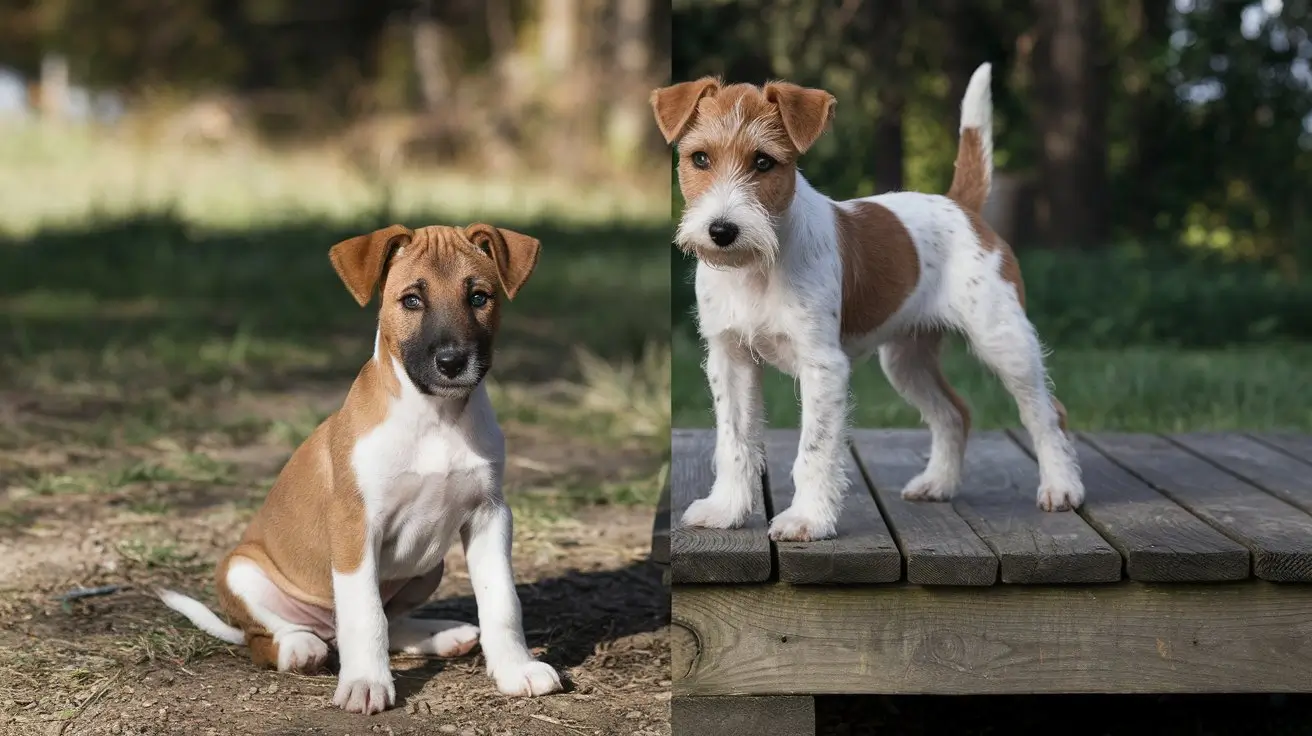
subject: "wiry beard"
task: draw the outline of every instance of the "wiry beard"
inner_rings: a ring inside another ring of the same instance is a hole
[[[695,256],[708,265],[723,268],[738,268],[755,264],[767,269],[773,265],[777,257],[779,245],[774,219],[756,196],[756,186],[744,174],[719,180],[685,210],[676,235],[676,244],[684,253]],[[709,237],[709,225],[718,220],[724,220],[736,226],[739,232],[734,242],[726,247],[717,246]]]

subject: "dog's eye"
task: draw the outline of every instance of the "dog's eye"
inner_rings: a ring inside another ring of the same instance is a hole
[[[491,297],[485,292],[478,291],[473,293],[469,297],[469,304],[475,308],[480,308],[486,305]]]
[[[694,167],[700,169],[708,169],[710,166],[710,160],[708,155],[704,152],[699,151],[692,154],[691,161]]]
[[[402,306],[407,310],[414,311],[421,310],[423,307],[423,302],[417,295],[410,294],[403,297],[401,301]]]
[[[762,172],[768,171],[774,167],[776,163],[774,159],[767,155],[762,153],[757,153],[754,162],[754,166],[757,171]]]

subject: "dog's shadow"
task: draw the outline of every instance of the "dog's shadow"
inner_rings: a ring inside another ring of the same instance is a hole
[[[545,650],[539,658],[562,671],[581,664],[596,652],[600,645],[637,634],[656,631],[669,622],[669,596],[662,583],[659,567],[644,560],[616,570],[575,572],[516,586],[522,607],[525,635],[530,649],[541,647]],[[477,622],[477,607],[472,595],[430,601],[414,613],[419,617]],[[422,691],[426,683],[451,664],[453,660],[429,659],[396,678],[397,704]]]

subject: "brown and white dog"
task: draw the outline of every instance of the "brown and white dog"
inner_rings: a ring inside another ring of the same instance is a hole
[[[800,446],[792,472],[797,491],[792,505],[773,518],[769,535],[776,540],[811,540],[833,536],[845,489],[846,418],[850,365],[877,350],[887,378],[907,401],[919,408],[933,435],[928,467],[903,488],[904,499],[946,500],[957,490],[970,421],[968,408],[945,381],[939,366],[939,346],[946,330],[964,334],[975,354],[999,376],[1018,404],[1022,420],[1033,439],[1041,474],[1036,503],[1047,511],[1070,509],[1082,503],[1083,486],[1061,406],[1049,392],[1041,343],[1025,312],[1022,280],[1014,254],[980,216],[992,178],[991,66],[985,63],[974,73],[963,100],[955,175],[947,196],[902,192],[836,202],[811,187],[798,170],[798,160],[830,125],[837,101],[827,92],[786,83],[726,85],[712,77],[654,90],[651,100],[660,131],[679,148],[678,179],[687,204],[677,232],[677,246],[695,256],[699,330],[708,348],[706,366],[716,417],[715,479],[710,495],[693,503],[682,518],[685,525],[732,529],[745,522],[760,491],[764,459],[761,361],[768,362],[799,379],[802,409]]]
[[[331,643],[339,650],[341,668],[333,703],[353,713],[376,713],[394,704],[395,696],[388,651],[453,657],[469,652],[480,640],[489,672],[503,694],[538,696],[561,689],[559,674],[548,664],[535,661],[526,646],[511,565],[512,517],[501,491],[505,444],[482,380],[491,366],[493,341],[499,326],[499,292],[512,299],[533,272],[541,248],[538,239],[480,223],[467,228],[432,226],[415,231],[396,225],[334,245],[329,257],[346,287],[363,308],[378,289],[382,298],[374,355],[361,369],[340,410],[324,421],[292,455],[237,547],[218,563],[216,586],[221,606],[235,626],[225,623],[198,601],[171,591],[158,591],[164,602],[207,632],[233,644],[247,644],[256,663],[283,671],[313,672],[325,666]],[[462,539],[481,626],[408,616],[438,588],[445,555],[458,536]]]

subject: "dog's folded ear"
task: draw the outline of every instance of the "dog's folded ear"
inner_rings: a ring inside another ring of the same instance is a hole
[[[541,245],[538,239],[506,229],[480,223],[467,226],[464,235],[494,261],[502,287],[508,298],[513,300],[520,289],[530,276],[538,261]]]
[[[383,277],[384,270],[393,251],[410,243],[414,236],[414,231],[402,225],[392,225],[385,228],[340,242],[331,248],[329,255],[334,268],[345,285],[361,307],[367,305]]]
[[[656,89],[651,93],[650,100],[658,126],[667,143],[673,144],[686,130],[691,124],[701,99],[718,91],[722,85],[719,79],[707,76],[697,80]]]
[[[786,132],[798,153],[805,153],[824,132],[834,117],[836,99],[832,94],[820,89],[806,88],[787,82],[772,82],[764,86],[764,97],[777,106]]]

